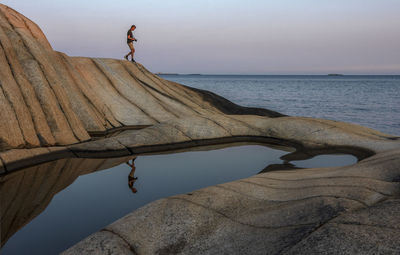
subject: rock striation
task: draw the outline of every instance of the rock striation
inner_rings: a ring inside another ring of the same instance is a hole
[[[272,143],[294,147],[298,150],[287,158],[309,158],[318,152],[343,152],[355,154],[361,161],[355,165],[341,168],[303,169],[265,173],[249,178],[153,202],[100,231],[65,252],[65,254],[102,254],[239,253],[263,254],[311,252],[334,253],[397,253],[400,242],[397,213],[399,201],[400,138],[356,125],[328,120],[288,116],[264,109],[241,107],[211,92],[195,89],[165,80],[151,73],[141,65],[114,59],[73,57],[54,51],[39,27],[27,18],[7,6],[0,4],[0,173],[6,176],[22,168],[57,159],[122,157],[202,145],[243,141]]]
[[[400,150],[375,155],[352,166],[333,168],[302,169],[264,173],[248,178],[162,199],[144,206],[87,238],[62,254],[106,254],[111,251],[120,254],[398,254],[400,250],[399,226],[400,192],[399,178],[400,174]]]

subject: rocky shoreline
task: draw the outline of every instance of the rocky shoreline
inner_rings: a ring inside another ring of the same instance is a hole
[[[0,4],[0,119],[0,173],[3,179],[20,169],[58,159],[120,157],[198,146],[235,142],[260,142],[289,146],[298,150],[291,157],[303,158],[312,157],[313,151],[344,152],[356,155],[360,160],[357,164],[347,167],[285,170],[263,173],[253,177],[155,201],[97,232],[68,250],[63,254],[204,254],[228,254],[324,253],[328,254],[359,253],[398,253],[400,245],[400,230],[397,226],[400,186],[400,139],[365,127],[336,121],[288,116],[264,109],[241,107],[211,92],[195,89],[165,80],[151,73],[141,65],[114,59],[71,57],[53,50],[39,27],[27,18],[8,7]],[[8,194],[1,194],[2,200],[7,199]]]

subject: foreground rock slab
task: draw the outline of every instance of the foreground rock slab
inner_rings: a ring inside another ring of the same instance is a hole
[[[245,179],[210,187],[192,192],[159,200],[144,206],[87,238],[62,254],[106,254],[118,252],[122,254],[397,254],[400,250],[400,230],[399,226],[400,192],[400,150],[377,155],[350,166],[334,168],[302,169],[264,173]]]

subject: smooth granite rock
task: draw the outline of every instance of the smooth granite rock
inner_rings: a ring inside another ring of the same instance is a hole
[[[33,210],[31,204],[21,208],[13,208],[22,201],[41,199],[47,204],[53,195],[46,196],[38,191],[38,198],[31,197],[42,185],[44,190],[59,191],[66,183],[58,184],[51,173],[35,174],[39,169],[33,166],[41,163],[62,164],[54,159],[116,157],[181,149],[196,146],[238,142],[265,142],[293,147],[293,153],[286,155],[285,160],[304,159],[323,153],[350,153],[362,160],[351,166],[333,168],[295,169],[267,172],[245,179],[155,201],[135,211],[91,236],[64,252],[68,254],[263,254],[301,253],[352,254],[400,253],[400,235],[396,223],[400,186],[400,138],[357,125],[328,120],[288,116],[269,110],[239,106],[211,92],[192,88],[165,80],[153,74],[140,64],[122,60],[98,58],[73,57],[54,51],[39,27],[21,14],[0,3],[0,173],[2,177],[0,185],[2,208],[2,243],[31,217],[43,210],[41,206]],[[63,162],[72,171],[80,168],[71,163]],[[33,170],[17,171],[31,165]],[[71,182],[78,176],[71,173]],[[15,176],[9,183],[4,180]],[[40,181],[35,181],[36,175],[41,177]]]
[[[396,254],[400,252],[399,219],[398,211],[400,204],[400,185],[398,181],[400,176],[400,149],[395,153],[391,152],[381,153],[354,165],[342,167],[330,168],[302,169],[264,173],[245,179],[210,187],[184,194],[162,199],[149,204],[135,211],[67,250],[62,254],[77,254],[83,249],[92,248],[87,254],[106,254],[114,249],[99,249],[99,241],[89,240],[101,240],[104,230],[112,233],[122,239],[132,247],[132,254],[355,254]]]

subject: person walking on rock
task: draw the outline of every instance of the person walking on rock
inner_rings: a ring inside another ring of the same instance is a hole
[[[125,58],[127,61],[130,54],[131,56],[131,61],[134,62],[135,62],[134,57],[135,50],[133,44],[134,41],[137,41],[135,37],[134,37],[132,32],[136,29],[136,26],[134,25],[133,24],[129,30],[128,29],[127,36],[127,43],[130,49],[130,51],[126,56],[125,54]]]

